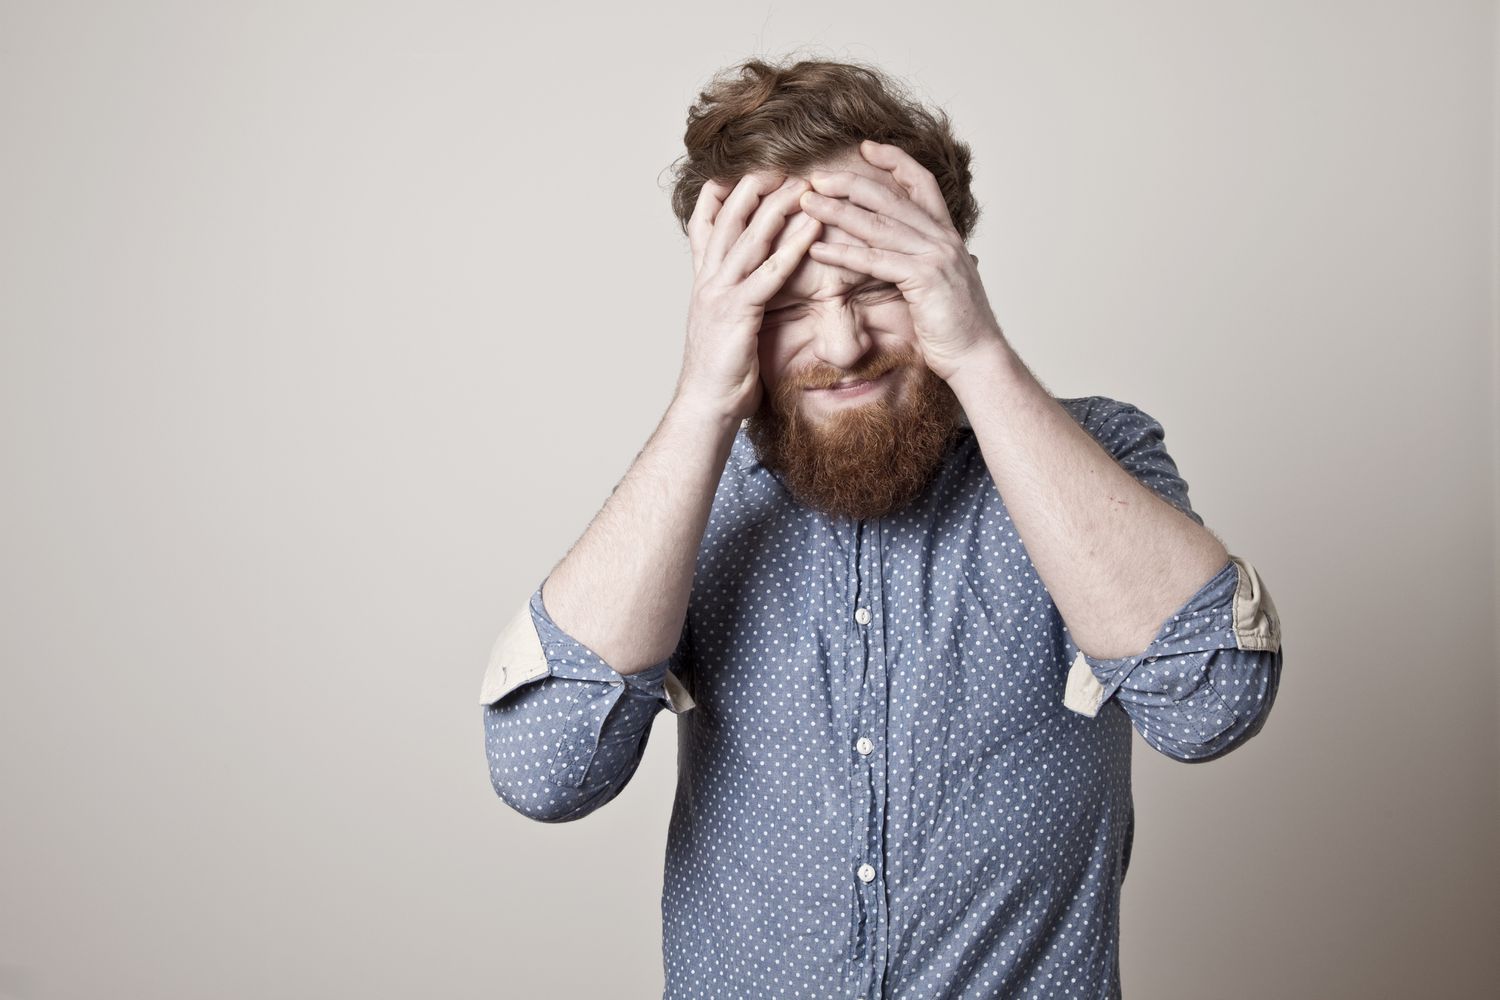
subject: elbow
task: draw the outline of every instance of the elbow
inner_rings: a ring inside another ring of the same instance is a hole
[[[552,824],[570,822],[582,818],[606,803],[621,790],[624,780],[610,781],[601,769],[559,768],[554,758],[545,751],[539,755],[524,754],[520,757],[507,753],[492,742],[489,749],[489,767],[491,787],[497,797],[514,811],[536,822]],[[585,781],[583,776],[592,774],[594,780]]]
[[[534,783],[519,787],[492,775],[492,787],[497,796],[514,811],[527,818],[542,823],[561,823],[577,818],[579,813],[547,792],[545,783]]]
[[[1221,758],[1244,744],[1259,730],[1259,724],[1243,728],[1235,727],[1216,738],[1206,742],[1196,743],[1155,736],[1148,733],[1142,735],[1152,747],[1168,757],[1181,763],[1194,764],[1205,763]]]
[[[1227,699],[1216,696],[1216,700],[1222,711],[1216,724],[1190,736],[1174,733],[1167,735],[1145,731],[1141,734],[1158,751],[1175,760],[1185,763],[1204,763],[1218,759],[1239,748],[1262,731],[1272,709],[1279,686],[1282,653],[1278,650],[1257,654],[1257,667],[1237,696]]]
[[[580,796],[578,789],[570,789],[544,777],[535,776],[528,780],[517,780],[516,776],[502,771],[491,763],[491,786],[497,797],[518,814],[537,822],[552,824],[570,822],[584,817],[603,803],[604,797],[599,794]]]
[[[514,811],[537,822],[558,823],[576,819],[589,810],[579,808],[579,790],[560,783],[547,772],[554,766],[547,747],[535,745],[505,727],[503,718],[496,708],[485,708],[485,744],[490,783],[494,794]]]
[[[509,707],[519,710],[529,704],[533,712],[509,711],[504,704],[485,707],[485,744],[492,789],[498,798],[519,814],[541,823],[562,823],[580,819],[608,802],[621,790],[637,767],[650,728],[636,736],[636,724],[648,725],[657,703],[649,699],[633,699],[622,713],[612,710],[621,700],[622,686],[587,683],[579,685],[575,693],[583,697],[565,709],[560,736],[536,703],[517,701]],[[537,687],[531,690],[538,694],[548,689]]]

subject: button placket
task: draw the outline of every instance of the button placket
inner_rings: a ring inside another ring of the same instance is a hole
[[[849,778],[853,792],[851,826],[857,914],[850,969],[859,973],[849,988],[869,991],[872,982],[877,996],[885,975],[888,947],[888,914],[884,880],[886,845],[884,839],[887,784],[885,753],[873,753],[889,722],[887,651],[885,647],[883,578],[883,525],[880,519],[854,522],[845,607],[854,627],[846,627],[847,677],[850,682],[848,723],[854,751],[861,756],[858,764],[851,762]]]
[[[866,522],[859,562],[861,584],[854,602],[854,617],[862,642],[866,663],[863,711],[856,720],[856,750],[861,753],[868,768],[860,768],[871,794],[863,842],[866,861],[858,871],[858,877],[870,890],[867,896],[870,915],[867,973],[878,995],[885,974],[889,947],[889,915],[883,887],[886,869],[885,818],[888,790],[886,753],[874,754],[876,739],[888,730],[889,663],[887,659],[884,581],[884,522],[879,518]]]

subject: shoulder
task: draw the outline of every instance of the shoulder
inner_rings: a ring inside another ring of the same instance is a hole
[[[784,513],[795,506],[778,478],[761,463],[759,455],[743,422],[736,433],[725,465],[720,474],[709,514],[709,536],[740,530],[750,525]]]
[[[1119,457],[1153,438],[1159,440],[1164,437],[1164,429],[1157,419],[1133,403],[1101,395],[1093,395],[1083,397],[1059,398],[1058,402],[1111,454]]]
[[[1090,395],[1077,397],[1055,397],[1060,405],[1082,426],[1096,437],[1111,423],[1118,423],[1121,418],[1136,410],[1134,405],[1111,397],[1100,395]]]

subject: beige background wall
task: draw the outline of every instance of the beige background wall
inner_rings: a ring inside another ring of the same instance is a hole
[[[691,260],[661,189],[692,96],[718,66],[791,49],[878,62],[948,109],[972,146],[983,219],[973,247],[1008,336],[1056,394],[1110,394],[1158,415],[1205,521],[1263,572],[1285,620],[1285,678],[1265,732],[1223,761],[1186,767],[1136,744],[1137,840],[1124,901],[1124,993],[1138,999],[1493,996],[1500,928],[1500,692],[1497,687],[1496,7],[1482,2],[856,3],[567,5],[550,14],[497,3],[49,3],[0,3],[0,417],[4,446],[0,741],[0,998],[658,997],[661,986],[658,892],[674,771],[673,716],[662,712],[642,767],[622,797],[578,824],[542,826],[509,811],[488,786],[477,692],[490,640],[580,532],[646,439],[667,402],[679,363]]]

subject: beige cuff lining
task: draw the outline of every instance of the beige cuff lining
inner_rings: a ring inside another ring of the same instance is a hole
[[[1280,649],[1281,639],[1279,616],[1270,595],[1253,566],[1240,557],[1230,554],[1229,558],[1236,566],[1238,580],[1233,602],[1233,628],[1239,649],[1267,651],[1274,652]]]
[[[664,685],[669,707],[673,713],[680,714],[695,707],[697,702],[691,697],[682,681],[669,669],[665,672]]]
[[[1104,688],[1085,659],[1085,655],[1080,651],[1075,658],[1067,676],[1063,702],[1065,707],[1089,717],[1095,717],[1103,701]]]
[[[481,703],[487,705],[492,704],[517,687],[547,675],[550,670],[532,618],[528,598],[520,610],[500,634],[493,645],[482,684]]]
[[[492,648],[482,685],[481,704],[491,705],[519,686],[548,675],[549,667],[531,613],[529,599],[498,637]],[[680,714],[697,706],[680,679],[669,669],[665,673],[664,684],[668,705],[672,712]]]

